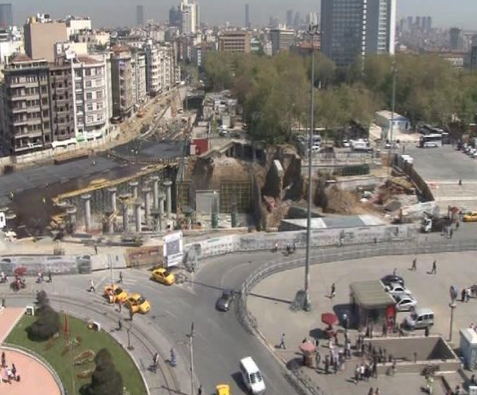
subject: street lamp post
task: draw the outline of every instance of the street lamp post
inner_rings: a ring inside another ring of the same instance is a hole
[[[307,224],[306,247],[305,274],[305,282],[304,286],[305,298],[303,308],[306,312],[311,310],[311,302],[309,293],[310,283],[310,270],[311,248],[311,227],[313,191],[312,184],[312,154],[314,125],[314,84],[315,76],[314,63],[315,59],[314,48],[314,36],[318,34],[317,29],[318,25],[310,25],[309,33],[311,36],[311,53],[312,57],[311,74],[310,111],[310,126],[308,146],[308,161],[309,159],[308,168],[308,201]]]
[[[455,299],[454,301],[453,299],[449,306],[451,310],[450,315],[450,320],[449,337],[449,342],[452,342],[453,327],[454,311],[456,307]]]
[[[131,351],[135,349],[134,348],[131,344],[130,339],[130,331],[132,328],[132,323],[130,323],[130,324],[126,329],[127,333],[128,343],[127,349]]]
[[[396,60],[393,56],[392,65],[392,93],[391,114],[390,137],[389,160],[389,175],[391,175],[392,167],[392,156],[394,145],[393,141],[394,137],[394,120],[395,112],[396,90]]]
[[[194,392],[194,364],[193,343],[193,339],[195,335],[195,331],[194,322],[192,322],[191,327],[191,331],[189,335],[188,334],[189,339],[190,357],[190,377],[191,395],[195,395]]]

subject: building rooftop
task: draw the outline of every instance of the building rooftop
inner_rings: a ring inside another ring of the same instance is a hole
[[[376,112],[376,114],[389,120],[391,120],[392,116],[392,112],[388,110],[384,110]],[[394,113],[394,120],[404,119],[408,119],[407,118],[397,113]]]

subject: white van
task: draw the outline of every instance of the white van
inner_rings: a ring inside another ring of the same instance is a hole
[[[263,394],[266,390],[262,374],[261,373],[256,364],[251,357],[245,357],[240,362],[240,369],[242,377],[244,381],[245,385],[251,394]]]

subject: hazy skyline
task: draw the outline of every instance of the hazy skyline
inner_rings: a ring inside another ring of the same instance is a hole
[[[63,17],[68,14],[91,17],[95,27],[106,26],[122,26],[135,24],[135,6],[142,3],[145,8],[145,19],[153,19],[157,22],[165,22],[168,18],[168,12],[171,6],[176,5],[179,1],[172,0],[44,0],[40,3],[30,0],[12,0],[14,11],[14,22],[20,25],[24,22],[27,16],[40,12],[49,13],[55,18]],[[320,12],[320,0],[199,0],[202,21],[214,24],[229,22],[234,25],[242,26],[244,22],[244,7],[245,3],[250,3],[250,17],[252,25],[267,23],[270,16],[278,16],[281,22],[285,22],[285,14],[287,9],[292,9],[300,12],[303,19],[308,12]],[[454,26],[470,30],[477,29],[477,22],[474,16],[477,12],[477,0],[398,0],[398,18],[405,16],[429,15],[433,17],[434,26],[449,27]],[[455,7],[457,1],[460,7]]]

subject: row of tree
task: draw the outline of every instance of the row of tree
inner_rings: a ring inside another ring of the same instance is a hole
[[[394,68],[396,83],[396,112],[406,116],[414,123],[421,122],[441,125],[457,121],[464,127],[474,120],[477,104],[477,74],[453,69],[449,63],[437,56],[425,55],[398,55],[393,59],[389,56],[376,56],[367,58],[365,63],[358,62],[349,68],[341,69],[320,53],[316,53],[314,70],[315,126],[333,130],[347,126],[351,120],[366,126],[371,123],[377,110],[391,108]],[[295,126],[309,126],[310,115],[311,57],[303,57],[285,52],[273,57],[216,52],[206,55],[204,70],[208,88],[215,91],[230,89],[234,92],[243,107],[252,138],[275,143],[286,140]]]

